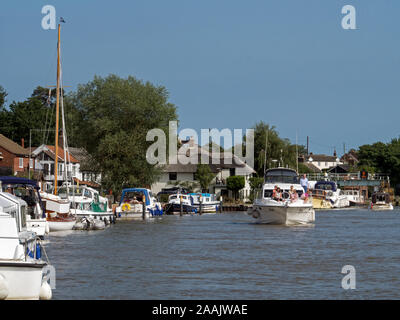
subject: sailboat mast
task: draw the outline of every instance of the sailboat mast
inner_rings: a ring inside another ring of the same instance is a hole
[[[60,83],[60,29],[61,27],[59,22],[58,27],[58,33],[57,54],[57,73],[56,94],[56,119],[55,140],[55,156],[54,177],[54,194],[57,194],[57,186],[58,164],[58,146],[59,124],[59,105]]]

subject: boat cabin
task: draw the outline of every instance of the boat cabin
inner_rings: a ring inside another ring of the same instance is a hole
[[[272,168],[274,169],[270,169],[266,170],[265,175],[265,182],[268,183],[278,183],[293,184],[297,184],[299,183],[299,179],[296,171],[292,169],[286,168]]]
[[[7,192],[0,192],[0,206],[5,214],[7,214],[16,221],[17,231],[20,232],[25,231],[27,226],[26,219],[27,207],[27,203],[23,200],[14,195]]]
[[[372,203],[375,204],[390,204],[391,202],[390,196],[389,193],[383,192],[376,192],[372,194]]]
[[[0,181],[2,186],[0,191],[7,192],[25,201],[27,205],[27,213],[33,219],[42,217],[43,219],[45,216],[42,200],[39,191],[39,187],[36,181],[20,177],[0,177]]]
[[[129,188],[127,189],[123,189],[120,202],[119,205],[120,207],[123,203],[136,204],[143,204],[144,201],[146,205],[146,206],[151,205],[153,201],[153,196],[150,190],[149,189],[141,188]]]

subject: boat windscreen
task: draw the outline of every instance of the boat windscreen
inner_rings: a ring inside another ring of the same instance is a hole
[[[271,183],[293,183],[297,184],[299,180],[296,172],[292,170],[286,169],[271,169],[266,172],[265,178],[266,182]]]

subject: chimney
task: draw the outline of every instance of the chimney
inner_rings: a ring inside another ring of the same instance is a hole
[[[21,145],[23,149],[24,147],[24,138],[21,139]]]
[[[334,149],[333,157],[334,155],[336,157],[337,156],[336,149]]]

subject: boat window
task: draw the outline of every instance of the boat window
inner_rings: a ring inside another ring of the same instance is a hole
[[[26,227],[26,219],[27,209],[25,205],[22,205],[21,208],[21,224],[22,228]]]
[[[178,197],[175,195],[171,196],[170,195],[170,199],[176,199]]]
[[[273,193],[273,190],[265,189],[264,192],[264,198],[271,198]]]

